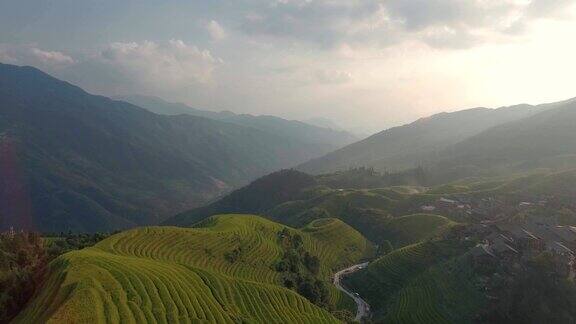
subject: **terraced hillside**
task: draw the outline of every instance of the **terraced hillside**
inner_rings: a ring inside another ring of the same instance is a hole
[[[427,198],[426,194],[422,196],[403,194],[394,189],[387,188],[385,189],[359,190],[326,190],[319,196],[306,199],[287,202],[279,205],[268,212],[271,218],[280,222],[297,225],[306,223],[318,218],[331,217],[340,219],[360,232],[372,241],[378,243],[389,241],[396,248],[411,244],[440,233],[455,223],[445,217],[437,215],[420,214],[399,216],[392,215],[405,204],[409,206],[420,206],[416,199]],[[406,207],[402,209],[410,209]]]
[[[366,270],[354,274],[347,279],[345,283],[363,296],[370,304],[374,313],[374,318],[389,323],[461,323],[470,320],[469,316],[473,316],[484,301],[482,295],[478,293],[472,285],[469,279],[468,267],[463,263],[458,261],[458,257],[465,252],[467,247],[458,242],[446,241],[426,241],[399,249],[372,262]]]
[[[435,215],[413,215],[425,202],[439,199],[442,195],[428,195],[425,188],[409,186],[400,186],[371,189],[352,189],[332,188],[321,184],[320,177],[315,177],[293,170],[283,170],[258,179],[251,184],[234,192],[210,205],[177,215],[164,224],[169,225],[190,226],[211,215],[236,212],[257,214],[281,223],[296,227],[301,227],[317,219],[328,218],[337,218],[354,228],[371,241],[379,244],[387,240],[396,248],[413,243],[441,232],[453,223],[446,218]],[[268,199],[261,199],[264,195]]]
[[[242,215],[224,215],[209,218],[195,228],[155,227],[135,229],[112,236],[93,247],[63,255],[51,263],[46,285],[15,321],[20,323],[41,322],[69,322],[76,323],[91,322],[162,323],[207,321],[221,323],[246,322],[303,322],[326,323],[338,321],[329,312],[313,304],[293,291],[279,285],[280,275],[274,268],[282,253],[277,234],[286,227],[256,216]],[[319,278],[327,280],[333,269],[360,260],[370,249],[370,244],[357,232],[339,220],[320,220],[301,230],[287,229],[291,233],[300,235],[305,249],[321,260]],[[331,291],[330,297],[332,305],[349,305],[340,294]]]
[[[439,197],[452,197],[456,198],[465,195],[483,197],[508,195],[529,197],[540,196],[556,197],[555,199],[568,201],[576,196],[576,191],[572,185],[576,179],[576,169],[570,168],[559,171],[543,168],[536,170],[522,173],[522,172],[499,177],[473,177],[452,182],[432,188],[424,194],[418,195],[414,195],[411,199],[436,199]]]
[[[456,224],[447,218],[442,216],[430,214],[415,214],[392,218],[383,229],[382,235],[396,247],[400,247],[430,238],[443,232]]]
[[[456,259],[432,267],[411,281],[396,294],[388,308],[384,319],[385,323],[471,323],[486,303],[486,297],[473,285],[473,275],[469,273],[470,270],[465,263]]]

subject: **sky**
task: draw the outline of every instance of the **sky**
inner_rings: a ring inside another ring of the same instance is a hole
[[[371,133],[440,112],[477,107],[496,107],[525,103],[535,104],[576,98],[576,0],[215,0],[0,0],[0,62],[37,67],[57,77],[78,85],[92,93],[113,96],[135,94],[149,95],[207,110],[230,110],[238,113],[267,114],[292,119],[327,118],[347,129],[362,133]]]

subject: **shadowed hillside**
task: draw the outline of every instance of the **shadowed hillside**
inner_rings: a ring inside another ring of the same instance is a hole
[[[435,160],[441,151],[463,140],[495,126],[530,116],[543,110],[550,109],[555,106],[545,105],[538,106],[521,105],[496,109],[478,108],[449,113],[442,113],[418,120],[410,124],[389,129],[381,132],[359,142],[355,143],[317,159],[310,161],[299,166],[300,170],[315,174],[326,173],[343,170],[352,167],[372,167],[380,171],[389,170],[396,171],[414,168],[428,163]]]
[[[460,264],[451,259],[465,252],[468,247],[459,242],[443,241],[427,241],[396,250],[376,260],[369,265],[366,270],[352,275],[346,281],[354,290],[365,296],[374,310],[374,320],[395,323],[459,323],[472,321],[475,313],[479,312],[485,303],[485,298],[470,281],[468,271],[465,264]]]
[[[551,158],[573,160],[572,155],[576,154],[576,102],[572,101],[560,107],[542,112],[536,115],[495,127],[455,145],[446,152],[450,157],[451,163],[466,164],[475,164],[480,168],[502,165],[510,165],[514,167],[527,169],[557,164]]]
[[[104,231],[158,222],[175,213],[195,207],[220,194],[269,172],[301,162],[316,154],[317,147],[251,128],[190,115],[170,116],[157,115],[127,103],[89,94],[74,86],[51,77],[34,68],[0,65],[0,149],[2,153],[2,165],[0,169],[0,229],[14,228],[36,228],[42,231]]]
[[[186,114],[214,119],[260,130],[268,133],[298,141],[308,145],[313,145],[317,147],[317,157],[344,146],[352,143],[358,139],[355,136],[345,131],[316,126],[303,122],[292,120],[288,120],[273,116],[269,116],[263,115],[257,116],[246,114],[237,114],[227,111],[215,112],[196,109],[183,104],[167,102],[159,98],[135,95],[136,96],[129,96],[119,97],[119,99],[129,102],[159,114],[170,115]]]
[[[316,181],[313,177],[301,172],[293,170],[282,170],[260,178],[250,184],[231,193],[217,201],[206,206],[185,212],[168,219],[164,224],[171,225],[189,226],[205,218],[216,214],[231,213],[242,213],[261,214],[277,205],[287,201],[293,200],[300,194],[303,189],[316,185]]]
[[[410,210],[411,206],[420,206],[419,200],[423,199],[419,194],[420,187],[397,187],[374,189],[333,189],[320,184],[326,177],[314,177],[295,170],[283,170],[261,178],[209,205],[180,214],[166,221],[166,225],[190,226],[212,215],[227,213],[251,213],[258,214],[278,222],[292,226],[301,227],[315,220],[326,218],[337,218],[351,226],[372,241],[379,243],[386,240],[398,247],[415,242],[440,233],[455,223],[439,215],[407,214],[402,211]]]

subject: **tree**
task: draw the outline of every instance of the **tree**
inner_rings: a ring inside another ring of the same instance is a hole
[[[314,275],[318,275],[319,274],[320,266],[320,262],[318,258],[319,257],[313,256],[309,253],[307,251],[304,255],[304,264],[307,269]]]

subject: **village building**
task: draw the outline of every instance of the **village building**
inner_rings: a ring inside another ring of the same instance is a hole
[[[564,242],[568,245],[572,246],[576,245],[576,228],[571,226],[557,226],[550,229],[560,240]]]
[[[544,240],[536,236],[532,233],[523,228],[518,228],[511,231],[510,235],[514,242],[517,248],[525,251],[536,252],[542,252],[545,248],[545,244]]]
[[[495,230],[496,230],[500,233],[504,233],[508,234],[509,233],[517,227],[517,226],[512,224],[501,222],[497,223],[495,223],[494,226]]]
[[[442,197],[437,202],[438,206],[442,208],[447,208],[452,207],[458,204],[459,203],[455,200],[449,199]]]
[[[503,240],[498,240],[497,242],[491,245],[490,246],[490,247],[494,254],[500,258],[505,261],[511,261],[518,257],[519,256],[519,252]]]
[[[533,204],[530,202],[520,202],[518,207],[521,209],[525,209],[531,207]]]
[[[489,246],[486,244],[478,244],[468,252],[472,262],[475,267],[491,265],[496,261],[496,257],[490,250]]]
[[[502,242],[506,244],[513,244],[513,239],[503,234],[502,234],[495,232],[491,232],[485,239],[486,243],[492,245],[496,244],[497,243]]]
[[[542,207],[546,207],[548,205],[548,201],[546,200],[540,200],[539,202],[538,200],[538,205]]]
[[[546,250],[554,254],[562,256],[566,256],[566,257],[574,255],[573,251],[561,243],[559,242],[549,242],[546,246]]]
[[[556,271],[559,275],[564,277],[569,276],[574,269],[574,252],[560,242],[550,242],[547,246],[547,250],[552,253]]]
[[[421,210],[425,212],[431,212],[436,210],[436,207],[432,205],[425,205],[421,207]]]
[[[469,235],[482,235],[490,233],[490,227],[484,224],[473,224],[466,227],[465,233]]]
[[[473,219],[477,221],[481,221],[489,219],[491,219],[490,215],[491,215],[489,211],[487,209],[479,208],[475,208],[470,211],[470,212]]]

